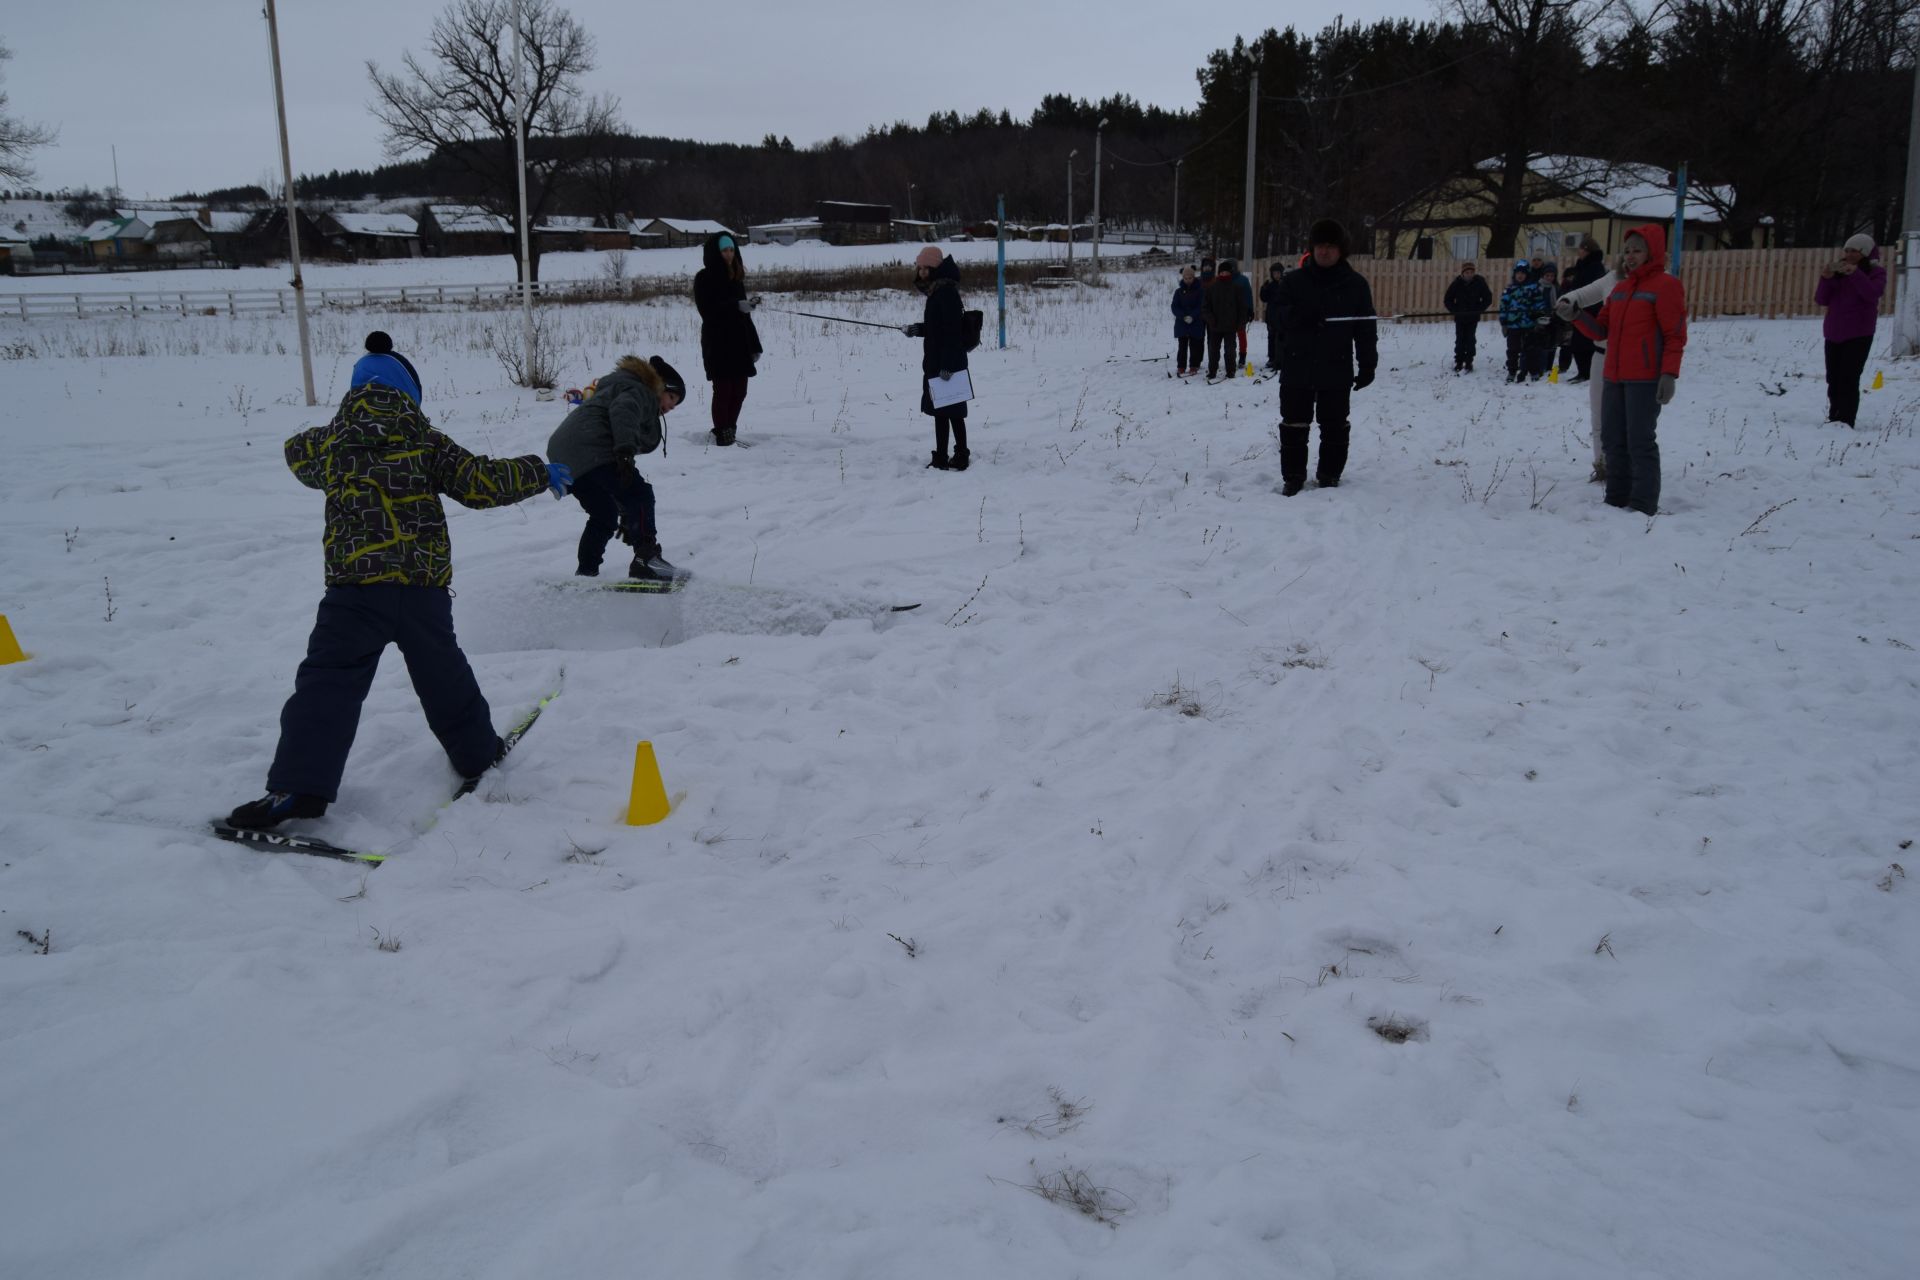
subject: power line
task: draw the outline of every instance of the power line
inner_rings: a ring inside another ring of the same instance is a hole
[[[1484,56],[1492,50],[1484,48],[1472,50],[1456,59],[1400,80],[1377,86],[1345,92],[1311,96],[1277,95],[1262,95],[1262,101],[1269,102],[1308,104],[1337,101],[1367,96],[1406,86],[1458,66],[1475,58]]]
[[[1107,158],[1138,167],[1161,167],[1187,158],[1214,142],[1236,127],[1241,117],[1246,114],[1246,107],[1239,109],[1224,127],[1213,135],[1184,152],[1177,155],[1150,162],[1137,161],[1116,155],[1109,146],[1107,150]]]

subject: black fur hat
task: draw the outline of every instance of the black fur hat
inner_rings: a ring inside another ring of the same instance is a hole
[[[673,394],[683,402],[686,397],[686,385],[681,375],[669,364],[658,355],[649,358],[649,364],[660,377],[665,390]]]
[[[1347,233],[1340,223],[1332,219],[1322,219],[1315,222],[1310,229],[1309,238],[1310,246],[1329,244],[1338,248],[1343,258],[1350,256],[1350,241]]]

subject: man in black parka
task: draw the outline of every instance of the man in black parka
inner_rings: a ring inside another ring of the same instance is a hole
[[[1447,312],[1453,316],[1456,328],[1454,356],[1454,373],[1471,372],[1477,349],[1477,328],[1484,314],[1491,308],[1493,300],[1490,287],[1477,273],[1474,262],[1464,262],[1455,280],[1450,283],[1445,293],[1443,304]]]
[[[1337,487],[1348,456],[1350,393],[1372,384],[1378,363],[1377,327],[1370,285],[1347,261],[1349,241],[1340,223],[1324,218],[1310,228],[1311,255],[1306,265],[1286,273],[1281,282],[1278,316],[1281,327],[1280,421],[1282,496],[1294,496],[1305,486],[1311,426],[1317,420],[1321,434],[1316,476],[1320,488]]]

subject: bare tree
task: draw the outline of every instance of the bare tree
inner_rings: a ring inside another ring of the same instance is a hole
[[[394,158],[420,152],[445,161],[472,177],[477,204],[507,219],[515,228],[514,254],[518,258],[518,168],[515,149],[516,70],[510,0],[454,0],[433,23],[427,63],[408,52],[400,72],[386,73],[369,60],[368,74],[376,95],[369,108],[386,129],[385,149]],[[536,225],[560,186],[593,158],[594,140],[617,130],[617,101],[609,96],[586,96],[581,78],[595,66],[592,37],[569,13],[546,0],[523,0],[521,36],[528,61],[525,120],[528,160],[528,216]],[[537,278],[539,249],[533,241],[528,277]]]
[[[33,150],[51,144],[57,138],[57,131],[43,126],[32,124],[6,113],[8,95],[0,88],[0,179],[23,183],[33,178],[33,170],[27,159]],[[0,43],[0,67],[13,56],[11,50]]]

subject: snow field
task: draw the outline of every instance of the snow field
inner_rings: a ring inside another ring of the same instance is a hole
[[[4,401],[0,602],[32,660],[0,672],[0,1049],[5,1217],[0,1272],[71,1276],[652,1274],[686,1276],[1902,1276],[1915,1249],[1916,932],[1911,884],[1918,645],[1913,375],[1892,365],[1854,432],[1824,424],[1817,324],[1725,321],[1695,326],[1677,402],[1663,414],[1664,513],[1653,521],[1603,507],[1587,475],[1585,388],[1499,385],[1490,327],[1476,377],[1450,377],[1451,326],[1384,328],[1381,380],[1355,397],[1354,453],[1340,490],[1277,497],[1276,388],[1172,382],[1165,280],[1132,275],[1101,291],[1013,297],[1009,350],[976,352],[971,472],[929,472],[914,341],[761,310],[768,350],[732,452],[708,447],[702,383],[648,464],[668,556],[701,576],[685,596],[648,600],[573,589],[574,502],[468,513],[452,505],[457,625],[500,724],[564,686],[506,767],[423,831],[451,777],[395,657],[377,678],[326,838],[394,851],[378,872],[216,843],[197,824],[258,792],[319,591],[319,500],[284,471],[279,441],[330,412],[367,328],[385,327],[420,369],[435,424],[480,452],[538,452],[565,409],[507,387],[485,332],[514,313],[318,316],[320,409],[302,407],[290,324],[202,317],[0,328]],[[700,370],[688,302],[547,312],[573,386],[631,349]],[[653,740],[676,812],[654,829],[621,825],[634,741]],[[918,318],[906,293],[798,305],[886,323]],[[1085,1214],[1021,1188],[1078,1185]],[[13,930],[53,931],[42,956]]]

